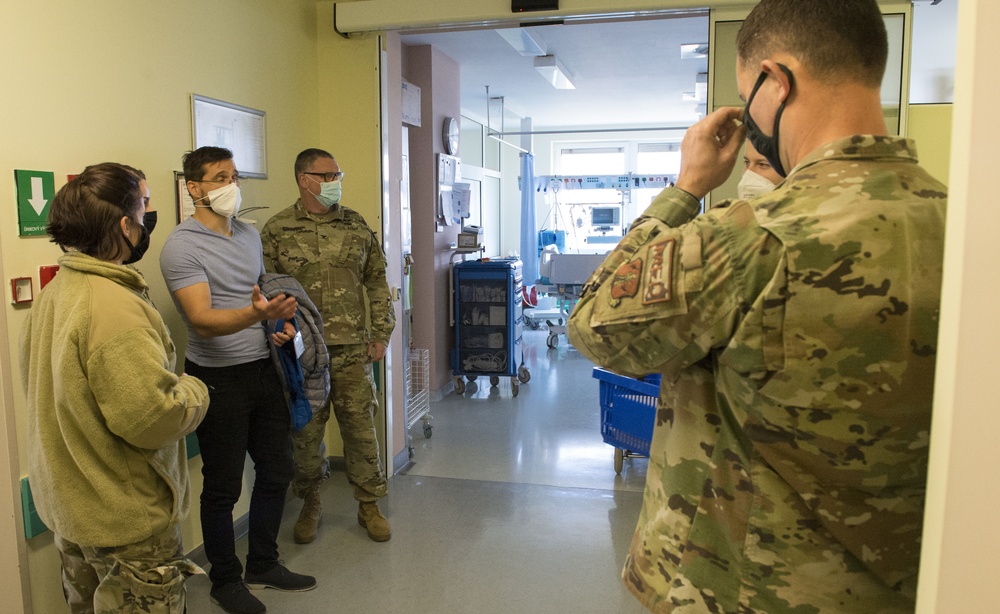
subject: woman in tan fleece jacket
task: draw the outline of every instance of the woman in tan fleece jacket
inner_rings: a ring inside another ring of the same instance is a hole
[[[60,271],[35,302],[21,341],[21,374],[29,405],[28,468],[38,514],[53,532],[61,558],[64,591],[72,612],[130,611],[182,613],[185,607],[184,578],[201,570],[183,556],[179,526],[190,505],[185,437],[203,420],[209,401],[207,387],[197,378],[175,374],[175,349],[163,320],[149,300],[145,280],[137,270],[126,265],[139,259],[149,243],[149,228],[156,219],[148,209],[148,190],[140,173],[123,165],[107,163],[91,166],[60,190],[50,206],[48,234],[66,252],[59,260]]]

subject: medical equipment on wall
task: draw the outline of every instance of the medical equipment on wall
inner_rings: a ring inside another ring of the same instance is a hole
[[[461,249],[473,249],[477,250],[482,248],[483,232],[482,227],[471,225],[466,225],[463,223],[462,228],[457,237],[457,247]]]
[[[437,217],[448,226],[459,224],[466,218],[470,217],[470,200],[471,192],[469,184],[461,182],[461,162],[458,157],[444,154],[438,154],[438,198]]]
[[[566,322],[582,291],[582,287],[590,276],[600,265],[608,252],[624,235],[628,225],[639,213],[635,210],[636,191],[663,188],[674,185],[677,176],[668,174],[657,175],[629,173],[620,175],[538,176],[535,182],[536,193],[544,197],[550,204],[547,222],[538,233],[540,261],[536,291],[554,299],[555,304],[549,308],[529,307],[524,310],[525,324],[537,330],[544,321],[548,327],[547,346],[553,348],[558,345],[559,335],[566,333]]]
[[[619,175],[537,176],[535,180],[535,191],[549,201],[550,207],[545,224],[539,234],[539,250],[551,243],[551,236],[543,233],[550,232],[565,232],[564,246],[559,246],[562,252],[579,252],[602,253],[613,247],[624,234],[629,221],[637,216],[639,212],[635,211],[634,190],[665,188],[674,184],[677,176],[668,174],[653,175],[649,174],[627,173]]]
[[[616,226],[621,226],[621,210],[616,207],[605,207],[593,206],[590,211],[591,217],[591,224],[593,227],[609,229]]]
[[[566,252],[566,231],[562,230],[540,230],[538,233],[538,252],[540,257],[544,249],[549,246],[555,246],[559,252]]]

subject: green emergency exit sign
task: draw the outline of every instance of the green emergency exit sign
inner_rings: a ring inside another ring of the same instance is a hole
[[[17,193],[17,198],[19,229],[19,236],[45,235],[49,208],[55,193],[53,172],[29,170],[14,170]]]

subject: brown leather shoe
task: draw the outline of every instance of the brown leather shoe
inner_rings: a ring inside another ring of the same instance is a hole
[[[377,502],[359,502],[358,521],[359,525],[366,528],[369,538],[375,541],[380,542],[388,541],[391,537],[391,531],[388,521],[379,509]]]
[[[318,489],[312,489],[306,494],[300,514],[297,521],[294,526],[293,534],[293,538],[296,543],[302,544],[309,543],[315,540],[322,517],[322,511]]]

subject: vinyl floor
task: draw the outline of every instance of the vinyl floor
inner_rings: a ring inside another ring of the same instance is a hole
[[[600,432],[599,384],[591,375],[592,365],[560,336],[557,348],[547,348],[545,327],[524,333],[524,362],[532,376],[514,398],[507,377],[494,387],[480,377],[461,396],[452,392],[430,407],[431,438],[425,438],[420,423],[411,430],[412,466],[390,479],[389,496],[381,502],[394,532],[390,542],[373,543],[356,521],[356,507],[343,472],[334,473],[322,488],[324,516],[317,541],[303,546],[292,542],[292,529],[301,505],[298,499],[289,501],[279,538],[280,555],[291,570],[317,576],[319,588],[305,593],[255,592],[271,613],[420,614],[595,613],[638,614],[645,611],[623,586],[619,576],[640,509],[647,461],[641,458],[626,459],[621,476],[614,472],[613,448],[603,442]],[[189,580],[189,612],[194,614],[223,612],[209,600],[209,582],[204,576]],[[245,555],[245,539],[238,541],[238,552]]]

